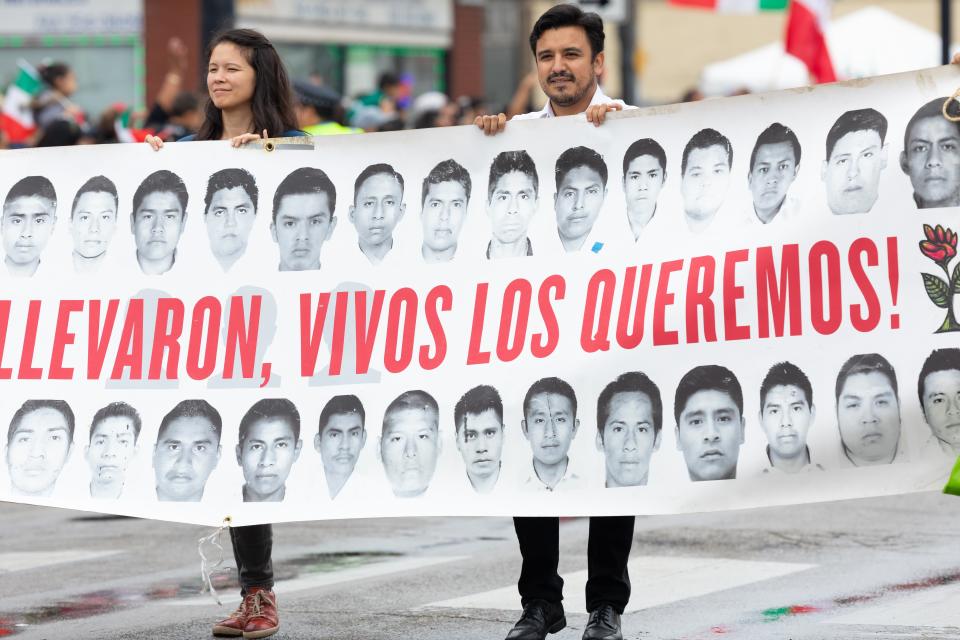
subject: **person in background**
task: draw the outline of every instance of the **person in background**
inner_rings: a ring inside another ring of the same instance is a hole
[[[77,91],[77,79],[73,71],[67,64],[60,62],[54,62],[39,67],[38,71],[46,87],[37,97],[33,103],[34,119],[38,128],[44,129],[57,120],[72,120],[78,124],[83,124],[85,119],[83,110],[69,99]]]
[[[311,136],[362,133],[362,129],[344,126],[342,122],[343,112],[340,102],[340,96],[327,87],[317,85],[308,81],[293,81],[296,100],[295,108],[299,128]]]

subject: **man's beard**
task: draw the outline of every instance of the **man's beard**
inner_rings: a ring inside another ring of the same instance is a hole
[[[550,86],[550,82],[556,78],[563,78],[568,79],[573,86],[573,94],[548,95],[551,101],[558,106],[565,107],[575,104],[584,98],[590,86],[582,89],[576,85],[576,79],[572,74],[566,73],[560,73],[549,76],[547,80],[547,85]]]

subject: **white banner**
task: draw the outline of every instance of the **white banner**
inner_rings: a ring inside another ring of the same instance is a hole
[[[955,258],[960,214],[960,132],[939,111],[960,80],[954,67],[850,83],[614,114],[599,129],[578,117],[510,123],[505,133],[488,138],[472,127],[300,140],[273,150],[231,148],[225,143],[168,144],[158,153],[141,144],[0,153],[4,294],[0,300],[0,423],[8,425],[0,499],[185,522],[242,524],[331,518],[430,515],[598,515],[676,513],[884,495],[942,487],[960,450],[960,258]]]

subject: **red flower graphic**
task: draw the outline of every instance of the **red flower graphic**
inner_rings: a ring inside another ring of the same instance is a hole
[[[940,224],[934,228],[924,223],[924,230],[927,240],[920,242],[920,250],[927,257],[939,264],[944,265],[957,255],[957,248],[958,240],[957,233],[948,228],[944,229]]]

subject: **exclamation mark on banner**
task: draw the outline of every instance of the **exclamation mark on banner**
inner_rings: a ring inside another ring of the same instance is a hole
[[[887,237],[888,271],[888,276],[891,294],[892,305],[892,309],[895,310],[898,304],[899,282],[899,273],[898,242],[896,237]],[[900,317],[899,313],[892,313],[890,317],[891,328],[898,329],[900,324]]]

